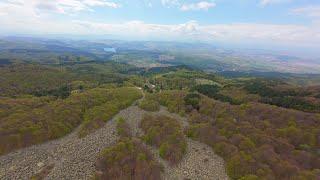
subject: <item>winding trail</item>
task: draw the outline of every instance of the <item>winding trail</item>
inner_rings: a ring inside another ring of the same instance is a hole
[[[78,134],[79,128],[75,129],[72,133],[62,138],[45,143],[18,150],[9,154],[0,157],[0,180],[17,179],[21,180],[28,179],[40,172],[47,167],[53,167],[48,173],[45,179],[68,179],[66,180],[75,179],[79,180],[84,179],[91,179],[95,169],[95,162],[100,152],[105,148],[114,145],[118,139],[116,132],[116,119],[123,116],[130,125],[134,136],[139,136],[143,134],[139,127],[139,123],[146,112],[136,106],[135,102],[133,105],[121,111],[111,120],[106,123],[104,127],[88,135],[82,139],[78,138]],[[179,164],[175,166],[171,166],[164,160],[159,157],[158,150],[153,147],[148,146],[154,156],[164,167],[163,179],[173,180],[180,179],[196,179],[225,180],[229,179],[225,172],[224,163],[223,159],[215,154],[210,147],[202,143],[187,139],[188,145],[186,155]],[[157,114],[162,114],[174,117],[180,121],[184,127],[188,125],[187,119],[181,117],[175,114],[170,113],[162,106],[160,112],[153,112]],[[137,101],[138,102],[144,98]]]

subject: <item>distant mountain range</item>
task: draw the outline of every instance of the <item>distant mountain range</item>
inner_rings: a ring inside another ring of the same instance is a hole
[[[174,65],[186,65],[212,72],[234,71],[237,72],[272,72],[295,73],[306,73],[311,74],[320,73],[320,60],[293,56],[287,54],[260,50],[243,50],[235,49],[231,50],[217,47],[209,44],[201,43],[162,42],[140,41],[104,40],[106,39],[96,40],[79,40],[53,39],[29,37],[12,37],[4,37],[0,39],[0,51],[2,59],[17,59],[25,61],[41,61],[42,58],[47,64],[49,59],[53,60],[61,56],[70,55],[76,57],[84,57],[89,60],[96,60],[101,61],[114,60],[144,67],[152,67]],[[108,49],[116,49],[116,51],[105,51],[106,47]]]

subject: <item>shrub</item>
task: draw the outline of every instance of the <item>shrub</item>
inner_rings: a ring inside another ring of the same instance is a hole
[[[174,164],[181,160],[186,151],[187,144],[182,131],[182,128],[177,120],[166,116],[156,116],[146,115],[142,120],[140,125],[144,132],[145,132],[145,136],[143,138],[146,143],[157,146],[159,149],[159,153],[161,157],[167,160],[171,163]]]
[[[120,138],[117,144],[104,150],[96,162],[96,168],[95,179],[130,179],[134,180],[147,179],[160,179],[160,175],[162,168],[158,162],[154,161],[153,156],[144,144],[138,139],[132,137],[131,130],[125,119],[121,117],[117,119],[117,132]]]
[[[184,91],[170,90],[166,90],[156,94],[155,93],[153,98],[159,102],[161,106],[166,106],[170,112],[177,113],[181,115],[184,115],[185,113],[185,106],[184,97],[186,96],[186,92]]]
[[[195,90],[199,91],[198,92],[207,96],[223,102],[229,102],[230,104],[239,105],[241,104],[241,102],[228,96],[222,95],[224,94],[219,94],[220,88],[218,85],[211,85],[205,84],[207,85],[198,85],[193,89]]]
[[[251,152],[255,149],[255,145],[253,141],[252,142],[250,138],[245,138],[245,139],[241,141],[239,145],[239,149],[247,152]]]
[[[168,143],[162,143],[159,148],[159,153],[160,157],[165,158],[168,153],[169,145]]]
[[[200,98],[201,98],[199,94],[192,93],[185,96],[187,97],[184,97],[185,105],[189,106],[187,105],[189,105],[194,109],[199,110],[199,106]]]
[[[296,177],[291,178],[294,180],[318,180],[320,176],[320,169],[316,169],[312,171],[306,171],[308,170],[300,172],[299,173]]]
[[[241,153],[235,155],[228,160],[227,163],[227,172],[230,177],[234,179],[238,179],[244,176],[251,174],[255,174],[255,168],[256,166],[254,165],[255,161],[252,157],[252,156],[243,152],[239,152]]]
[[[189,118],[188,118],[190,123],[193,124],[204,123],[208,123],[212,121],[212,120],[209,116],[201,115],[200,112],[199,114],[197,110],[192,110],[189,114]]]
[[[242,177],[238,180],[259,180],[258,176],[254,175],[247,175]]]
[[[162,168],[153,158],[151,154],[147,149],[140,141],[136,139],[124,138],[119,142],[115,145],[111,147],[104,150],[98,159],[96,163],[96,168],[95,179],[108,179],[113,180],[124,179],[122,180],[129,179],[134,180],[149,179],[160,180],[160,177]]]
[[[289,162],[285,160],[281,160],[275,164],[272,168],[273,172],[275,172],[276,175],[278,179],[289,179],[296,176],[298,173],[298,167],[297,167]]]
[[[146,110],[147,111],[159,111],[160,109],[160,105],[157,101],[149,99],[145,99],[143,100],[139,103],[139,107],[142,109]]]
[[[220,136],[218,133],[218,132],[217,128],[215,128],[209,123],[200,123],[198,124],[192,125],[188,127],[185,132],[187,136],[194,139],[204,143],[212,147],[217,143],[222,142],[227,142],[228,140],[224,136]]]
[[[121,117],[117,119],[117,132],[121,139],[122,138],[128,138],[132,136],[130,127],[129,126],[126,122],[124,118]]]
[[[116,88],[108,89],[107,92],[106,96],[107,100],[102,102],[98,105],[86,111],[84,115],[84,121],[79,132],[79,137],[84,137],[89,134],[93,132],[97,129],[102,127],[105,123],[105,122],[109,120],[121,110],[129,106],[135,101],[139,99],[142,95],[140,91],[138,89],[129,87],[123,87],[121,88]]]
[[[214,152],[226,159],[229,159],[230,157],[238,152],[238,148],[235,146],[231,144],[224,142],[221,142],[217,143],[213,146]]]

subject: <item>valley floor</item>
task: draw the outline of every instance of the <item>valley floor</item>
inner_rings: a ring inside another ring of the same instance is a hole
[[[0,157],[0,179],[29,179],[36,174],[40,172],[44,173],[45,179],[89,179],[95,173],[95,164],[98,154],[105,148],[111,146],[117,142],[118,138],[116,131],[116,118],[123,117],[130,125],[134,136],[140,136],[142,132],[138,125],[146,112],[134,105],[128,108],[123,110],[111,120],[102,128],[82,139],[78,138],[77,130],[63,138],[27,148],[19,150],[15,152]],[[163,179],[216,179],[223,180],[229,178],[226,174],[223,159],[215,154],[210,147],[204,144],[188,139],[188,143],[187,152],[182,161],[175,166],[171,166],[164,160],[160,158],[158,151],[155,147],[148,146],[155,158],[164,166]],[[169,113],[166,109],[162,107],[159,113],[179,119],[183,126],[188,126],[187,120],[175,114]],[[42,169],[48,169],[46,172]]]

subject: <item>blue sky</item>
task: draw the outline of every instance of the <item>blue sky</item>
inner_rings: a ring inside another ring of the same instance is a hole
[[[184,0],[66,0],[0,0],[0,34],[63,34],[86,35],[108,35],[117,38],[141,40],[186,41],[200,41],[232,44],[241,46],[274,47],[289,47],[293,49],[311,49],[315,51],[320,48],[320,0]]]
[[[110,9],[106,11],[102,8],[97,9],[96,13],[91,13],[90,17],[85,11],[80,17],[89,19],[94,18],[100,21],[116,22],[121,21],[139,20],[148,23],[171,24],[177,24],[186,22],[192,20],[194,20],[202,24],[229,23],[237,23],[241,22],[246,23],[266,23],[287,24],[289,23],[304,24],[310,20],[305,17],[299,16],[295,16],[290,12],[294,9],[318,4],[320,7],[320,2],[315,0],[311,1],[295,0],[297,1],[283,0],[271,0],[267,1],[251,0],[227,0],[205,1],[199,1],[195,0],[187,1],[168,1],[154,0],[133,0],[129,1],[115,1],[123,6],[117,9]],[[195,4],[203,2],[209,3],[207,8],[191,8],[182,10],[182,7],[192,7],[191,4]],[[179,4],[171,3],[169,2],[179,2]],[[263,2],[270,2],[268,3],[261,3]]]

